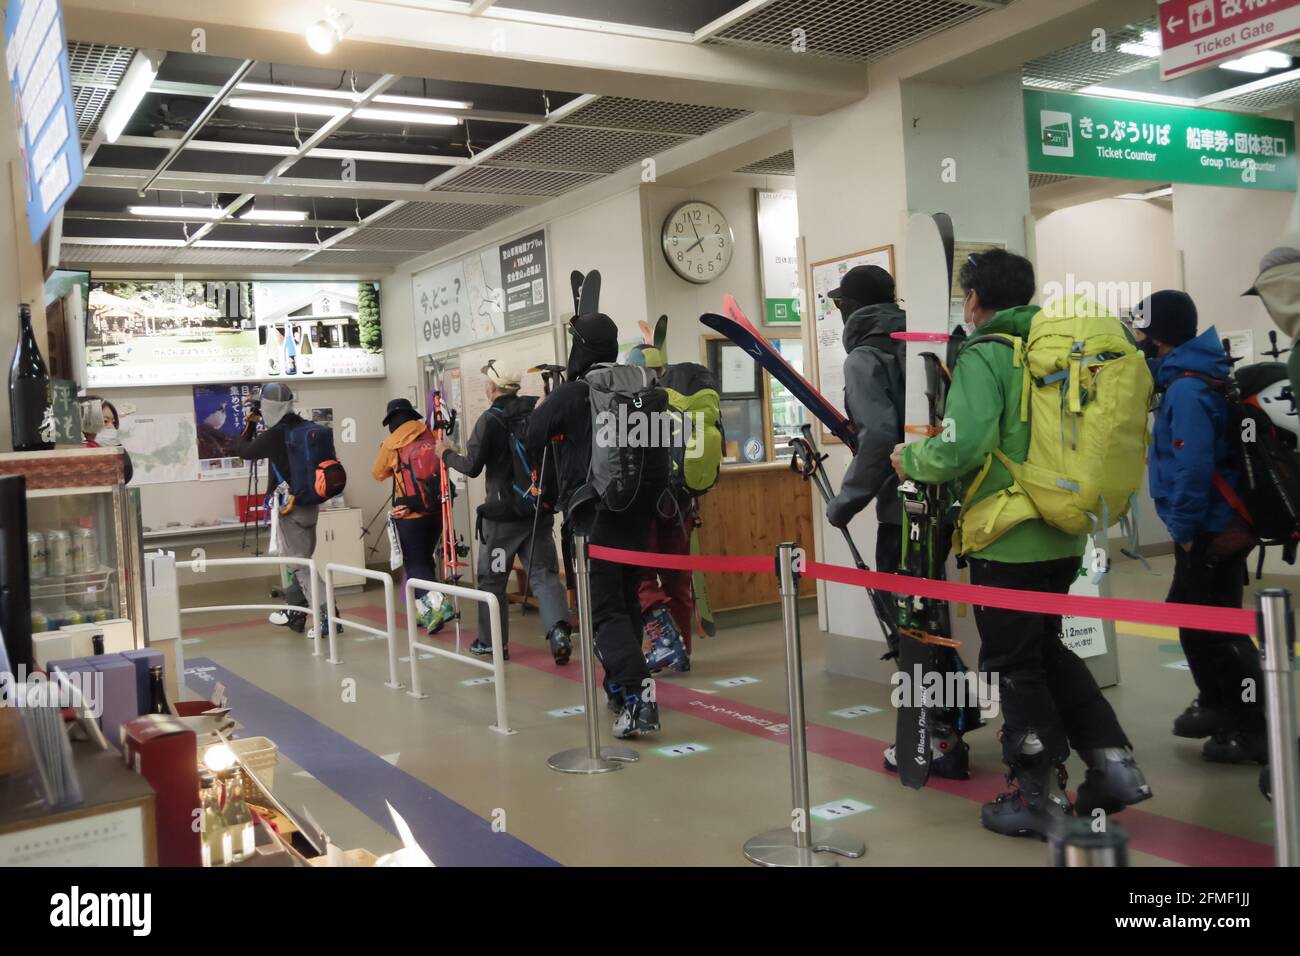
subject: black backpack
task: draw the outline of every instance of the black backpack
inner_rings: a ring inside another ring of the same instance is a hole
[[[485,503],[479,508],[482,515],[490,520],[503,521],[533,519],[539,507],[543,513],[554,512],[558,491],[557,473],[553,453],[547,456],[544,475],[532,467],[527,455],[525,441],[529,419],[533,406],[531,402],[526,408],[509,414],[494,405],[487,410],[504,426],[512,471],[509,488],[502,497]],[[540,496],[531,492],[532,487],[540,488]]]
[[[1185,376],[1199,379],[1226,400],[1231,441],[1238,454],[1243,476],[1240,491],[1235,491],[1217,471],[1213,479],[1215,488],[1259,540],[1261,545],[1281,545],[1286,563],[1295,563],[1297,544],[1300,540],[1300,458],[1282,440],[1267,413],[1243,393],[1242,383],[1234,376],[1225,381],[1186,371]]]

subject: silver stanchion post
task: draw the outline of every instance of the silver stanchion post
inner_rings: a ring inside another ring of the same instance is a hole
[[[595,673],[594,637],[592,618],[588,540],[586,534],[574,534],[573,543],[579,625],[578,636],[583,673],[587,738],[587,747],[562,751],[551,756],[547,761],[550,768],[562,773],[595,774],[621,770],[624,763],[637,761],[640,755],[633,749],[615,746],[601,747],[599,741],[597,691]]]
[[[1270,762],[1269,768],[1274,821],[1276,866],[1300,867],[1300,812],[1297,773],[1300,756],[1297,745],[1293,667],[1295,632],[1289,590],[1269,587],[1258,594],[1258,627],[1264,651],[1264,694]]]
[[[788,826],[759,834],[744,844],[744,854],[751,862],[764,866],[834,866],[838,863],[833,857],[816,855],[826,853],[854,858],[862,856],[866,850],[864,841],[837,831],[829,826],[813,825],[809,818],[810,808],[798,601],[798,584],[794,565],[796,545],[788,541],[777,546],[777,565],[786,648],[786,666],[789,706],[789,724],[792,803],[791,821]]]

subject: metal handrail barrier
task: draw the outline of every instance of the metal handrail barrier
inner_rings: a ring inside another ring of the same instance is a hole
[[[311,617],[315,628],[312,656],[319,657],[321,630],[318,612],[320,608],[318,578],[313,559],[287,556],[267,556],[262,557],[214,558],[176,562],[176,567],[200,574],[209,566],[270,565],[282,566],[286,565],[305,566],[311,568],[311,607],[306,609],[296,605],[282,604],[277,605],[263,604],[212,605],[186,608],[180,607],[180,615],[218,611],[245,610],[280,610],[306,614]]]
[[[372,635],[387,638],[388,649],[389,679],[384,686],[400,691],[404,686],[398,679],[397,669],[395,599],[393,579],[390,574],[336,563],[330,563],[325,565],[326,603],[327,613],[332,613],[335,607],[333,573],[340,572],[354,575],[370,580],[378,581],[383,585],[385,602],[385,629],[381,630],[372,626],[337,616],[333,618],[328,635],[330,654],[328,662],[332,664],[342,663],[337,654],[336,630],[335,623],[356,629]]]
[[[494,593],[425,579],[408,578],[405,584],[405,605],[411,673],[410,695],[423,700],[429,696],[422,692],[418,667],[418,652],[423,651],[492,672],[495,696],[496,722],[490,729],[505,736],[517,733],[509,725],[507,711],[504,662],[499,601]],[[418,618],[415,606],[415,590],[434,590],[488,605],[492,656],[491,663],[464,656],[441,647],[417,641]]]

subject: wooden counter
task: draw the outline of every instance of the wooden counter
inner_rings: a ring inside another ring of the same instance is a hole
[[[699,501],[703,523],[699,534],[702,554],[720,556],[775,555],[775,546],[784,541],[794,541],[804,548],[808,559],[815,559],[812,518],[811,485],[796,474],[786,465],[724,467],[719,482]],[[708,574],[706,578],[709,598],[714,611],[774,603],[779,600],[775,572],[766,575]],[[816,594],[816,582],[805,577],[801,582],[800,595],[809,596]]]

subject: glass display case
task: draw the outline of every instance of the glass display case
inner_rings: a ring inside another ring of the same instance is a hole
[[[145,647],[147,640],[141,580],[142,554],[137,491],[122,484],[122,457],[116,448],[95,448],[0,454],[0,474],[24,474],[27,488],[27,556],[29,565],[32,633],[37,635],[72,625],[120,621],[130,621],[133,647]]]

